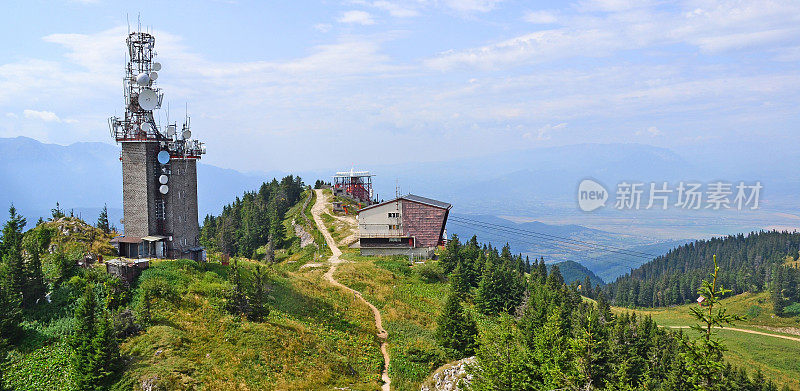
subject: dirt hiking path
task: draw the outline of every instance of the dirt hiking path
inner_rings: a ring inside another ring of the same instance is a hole
[[[371,309],[375,319],[375,324],[378,331],[377,335],[381,340],[380,348],[384,359],[384,367],[382,373],[382,391],[390,391],[390,387],[391,381],[388,375],[389,362],[389,358],[386,341],[388,334],[382,326],[382,318],[378,309],[372,304],[363,298],[361,293],[342,284],[333,277],[337,265],[343,262],[340,258],[342,253],[336,244],[324,223],[321,217],[322,213],[326,212],[327,196],[318,188],[316,192],[317,199],[311,210],[313,218],[324,237],[333,254],[329,259],[331,266],[329,270],[324,274],[325,279],[335,286],[340,287],[351,292]]]
[[[734,331],[747,333],[768,336],[780,338],[800,342],[800,337],[794,337],[763,332],[756,331],[752,330],[735,328],[729,327],[720,328],[715,326],[715,329],[733,330]],[[678,329],[687,329],[691,326],[669,326],[669,328]]]

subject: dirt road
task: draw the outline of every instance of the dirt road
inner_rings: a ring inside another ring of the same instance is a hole
[[[786,339],[794,341],[800,342],[800,337],[795,337],[780,335],[752,330],[743,329],[728,327],[722,329],[753,334],[768,336]],[[669,328],[678,329],[687,329],[691,326],[669,326]],[[719,327],[715,327],[715,329],[720,329]]]
[[[338,282],[333,276],[338,264],[342,262],[340,258],[342,253],[328,231],[321,217],[322,213],[326,212],[327,198],[321,189],[315,190],[317,198],[311,210],[313,218],[331,250],[333,255],[329,258],[330,268],[324,275],[325,279],[335,286],[340,287],[351,292],[371,309],[375,319],[375,324],[378,332],[377,335],[381,340],[380,348],[384,359],[384,367],[382,373],[382,379],[384,383],[382,387],[382,391],[390,391],[390,385],[391,381],[388,375],[389,362],[389,358],[386,341],[388,334],[382,326],[382,318],[378,309],[362,297],[361,293]]]

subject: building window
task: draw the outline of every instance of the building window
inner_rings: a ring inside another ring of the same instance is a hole
[[[388,213],[388,217],[391,218],[399,218],[399,213],[395,212],[390,212],[392,213]]]
[[[399,229],[399,225],[390,225],[388,226],[390,230],[397,230]]]

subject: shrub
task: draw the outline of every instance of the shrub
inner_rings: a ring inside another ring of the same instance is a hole
[[[785,314],[796,315],[800,315],[800,302],[796,302],[786,307],[785,307],[783,311]]]
[[[413,271],[424,281],[430,283],[439,282],[444,281],[445,277],[444,271],[438,262],[432,261],[428,262],[420,265],[414,266]]]
[[[751,319],[756,317],[760,315],[762,311],[761,307],[757,305],[752,305],[747,311],[746,315],[748,319]]]

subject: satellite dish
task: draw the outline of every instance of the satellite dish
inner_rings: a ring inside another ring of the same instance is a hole
[[[161,69],[161,64],[159,62],[156,62],[152,63],[152,70],[155,71],[160,71]]]
[[[141,86],[148,86],[151,80],[150,76],[146,73],[140,73],[136,78],[136,82]]]
[[[163,150],[158,153],[157,158],[158,162],[163,165],[163,164],[167,164],[170,160],[170,155],[168,151],[164,150]]]
[[[154,71],[149,74],[149,76],[150,80],[154,81],[157,80],[158,76],[158,73]]]
[[[152,130],[152,126],[150,123],[146,122],[145,122],[140,125],[141,130],[145,132],[149,132]]]
[[[157,96],[154,90],[150,89],[144,89],[139,93],[138,100],[139,106],[144,110],[153,110],[157,105],[157,100],[158,102]]]
[[[182,136],[184,140],[191,138],[191,131],[187,129],[183,131]]]
[[[168,125],[166,133],[167,137],[171,137],[175,136],[176,132],[176,126],[174,125]]]
[[[163,185],[166,185],[168,182],[168,177],[169,176],[161,174],[159,178],[159,183]]]
[[[167,194],[169,190],[169,189],[168,185],[164,184],[159,187],[159,192],[162,194]]]

